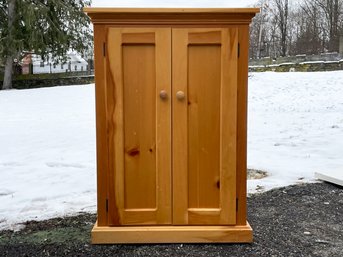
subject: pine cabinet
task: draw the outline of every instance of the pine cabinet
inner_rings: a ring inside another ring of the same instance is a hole
[[[123,9],[85,8],[94,25],[96,98],[98,219],[92,231],[92,243],[153,243],[186,242],[252,242],[252,230],[246,219],[246,135],[248,50],[249,24],[258,9]]]

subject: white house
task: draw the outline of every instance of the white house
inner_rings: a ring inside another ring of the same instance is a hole
[[[48,58],[44,61],[42,60],[41,56],[34,54],[29,54],[23,59],[22,63],[22,74],[29,74],[30,70],[29,65],[32,65],[32,74],[53,73],[75,72],[76,71],[87,71],[88,65],[87,61],[82,58],[79,54],[73,52],[67,53],[67,61],[64,63],[55,63],[51,61],[52,57]]]

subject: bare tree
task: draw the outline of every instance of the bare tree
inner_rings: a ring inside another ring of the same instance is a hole
[[[315,5],[316,5],[322,10],[323,14],[324,21],[325,26],[324,29],[325,29],[328,36],[328,39],[327,50],[331,52],[334,51],[338,51],[339,39],[339,22],[342,20],[343,10],[342,11],[343,1],[341,0],[312,0]]]
[[[273,10],[272,8],[273,15],[273,19],[277,26],[280,32],[280,38],[281,56],[286,56],[287,52],[287,43],[288,29],[289,7],[288,0],[273,0],[273,5],[274,3],[275,7]]]
[[[262,40],[263,28],[265,17],[265,0],[262,0],[260,1],[261,5],[261,9],[259,25],[258,41],[257,54],[257,58],[261,59],[261,46]]]
[[[256,16],[252,23],[250,36],[252,44],[250,49],[252,57],[259,58],[267,55],[273,57],[302,54],[317,54],[325,52],[337,52],[339,49],[339,39],[343,34],[343,0],[303,0],[296,3],[288,0],[259,0],[256,6],[263,7],[260,15]]]
[[[310,0],[306,0],[301,4],[296,17],[298,26],[297,37],[295,41],[295,46],[297,53],[308,54],[317,54],[324,51],[324,42],[322,42],[323,29],[320,25],[320,18],[321,16],[319,8],[314,2]]]
[[[269,23],[268,24],[267,16],[268,12],[265,11],[265,1],[267,0],[260,0],[256,3],[255,7],[259,7],[261,10],[261,12],[257,14],[255,18],[253,20],[250,26],[250,56],[254,58],[261,58],[262,53],[264,49],[262,49],[262,42],[266,42],[266,27]]]

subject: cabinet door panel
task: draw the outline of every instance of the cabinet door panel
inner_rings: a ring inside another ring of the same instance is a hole
[[[218,188],[219,184],[220,130],[220,92],[221,70],[220,45],[215,44],[211,45],[194,45],[190,44],[188,47],[188,110],[187,132],[188,140],[188,208],[219,208],[219,192]]]
[[[170,99],[160,99],[159,94],[161,90],[165,90],[169,95],[171,90],[171,29],[129,29],[109,28],[107,42],[108,61],[107,82],[107,106],[109,149],[109,225],[166,224],[171,224],[171,106]]]
[[[185,99],[181,100],[174,99],[173,107],[173,224],[235,224],[236,220],[236,128],[237,96],[237,64],[238,34],[237,29],[229,28],[221,29],[172,29],[173,89],[173,97],[180,91],[185,92]]]

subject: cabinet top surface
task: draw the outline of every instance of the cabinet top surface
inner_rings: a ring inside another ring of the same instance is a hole
[[[82,10],[89,15],[94,24],[119,24],[123,25],[128,24],[128,25],[137,24],[148,24],[152,25],[165,24],[177,25],[184,24],[204,24],[208,23],[215,24],[249,24],[251,20],[260,10],[259,8],[109,8],[87,7]]]
[[[82,10],[88,14],[99,13],[253,13],[255,14],[260,12],[260,8],[111,8],[91,7],[86,7]]]

